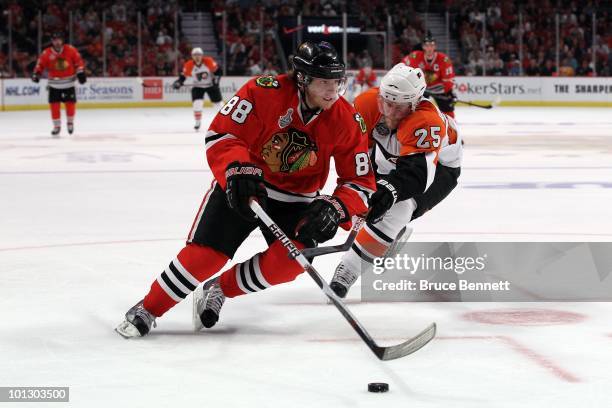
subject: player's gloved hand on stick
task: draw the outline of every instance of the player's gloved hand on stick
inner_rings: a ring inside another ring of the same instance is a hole
[[[214,86],[219,86],[221,78],[221,76],[219,75],[213,75],[212,80],[213,87]]]
[[[453,105],[455,105],[457,100],[457,97],[454,91],[455,90],[450,90],[445,96],[450,100],[450,104]]]
[[[369,204],[370,209],[365,221],[375,224],[381,221],[386,213],[395,203],[397,201],[398,195],[397,189],[393,183],[385,179],[382,178],[377,181],[377,191],[370,197]]]
[[[39,83],[40,79],[39,74],[38,74],[35,72],[34,72],[31,77],[32,81],[35,83]]]
[[[251,221],[255,221],[255,215],[250,208],[249,201],[251,197],[255,198],[263,208],[265,208],[267,193],[264,183],[263,170],[255,164],[249,163],[241,163],[236,161],[229,164],[226,169],[226,195],[229,206],[245,219]]]
[[[347,211],[341,200],[334,196],[322,195],[315,198],[308,206],[303,217],[299,222],[296,228],[296,238],[306,245],[311,244],[311,240],[316,243],[322,243],[334,237],[337,231],[339,224],[348,220]]]
[[[175,80],[172,85],[173,89],[177,90],[181,88],[182,84],[180,81],[181,80]]]
[[[87,80],[86,75],[85,73],[81,71],[82,72],[78,72],[77,75],[78,82],[81,84],[85,84]]]

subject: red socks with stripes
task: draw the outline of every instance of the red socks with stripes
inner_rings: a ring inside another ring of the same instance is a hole
[[[267,250],[262,253],[256,255],[250,259],[227,270],[220,277],[220,286],[225,295],[230,298],[249,293],[261,291],[271,286],[292,281],[300,274],[304,271],[298,262],[289,258],[286,250],[279,241],[275,241]],[[304,245],[294,240],[295,245],[300,249],[304,249]]]
[[[163,315],[167,311],[183,299],[196,288],[198,284],[208,279],[220,270],[229,259],[226,255],[209,247],[192,244],[188,244],[158,277],[151,286],[149,293],[145,296],[143,305],[149,312],[158,317]]]

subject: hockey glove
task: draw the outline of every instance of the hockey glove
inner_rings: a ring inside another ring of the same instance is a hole
[[[450,101],[449,103],[451,107],[454,107],[457,101],[457,97],[453,89],[447,93],[445,95],[449,100]]]
[[[301,242],[309,246],[314,246],[312,242],[321,243],[333,238],[337,231],[339,224],[349,219],[347,210],[341,200],[334,196],[322,195],[315,198],[309,205],[305,211],[304,215],[297,225],[296,230],[296,238]]]
[[[81,71],[82,72],[78,72],[77,75],[78,82],[81,84],[85,84],[87,80],[86,75],[85,73]]]
[[[370,223],[375,224],[381,221],[386,213],[396,202],[398,198],[398,194],[396,186],[389,181],[381,178],[377,182],[377,191],[370,197],[369,204],[370,210],[365,220]]]
[[[35,72],[33,73],[31,78],[34,83],[39,83],[40,79],[39,74]]]
[[[177,90],[181,88],[182,84],[180,81],[181,80],[175,80],[172,85],[173,89]]]
[[[249,201],[251,197],[255,198],[264,209],[267,196],[267,192],[264,183],[263,170],[257,166],[251,163],[240,163],[236,161],[229,164],[226,169],[226,195],[229,206],[245,219],[251,222],[255,220],[255,215],[250,208]]]

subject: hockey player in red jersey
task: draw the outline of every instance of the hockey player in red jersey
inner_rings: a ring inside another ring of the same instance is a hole
[[[215,60],[212,57],[204,56],[202,49],[198,47],[193,49],[191,53],[192,59],[184,63],[183,70],[179,77],[173,84],[173,89],[179,89],[189,77],[191,81],[191,92],[195,121],[194,130],[199,130],[201,123],[202,111],[204,97],[207,93],[216,111],[222,107],[222,96],[219,85],[222,72]]]
[[[374,191],[375,183],[368,156],[367,136],[363,119],[341,95],[345,86],[345,68],[331,44],[304,42],[291,61],[292,73],[287,75],[257,77],[249,81],[220,110],[209,127],[205,141],[207,160],[214,176],[211,188],[205,195],[190,232],[186,246],[153,283],[146,297],[130,309],[116,331],[126,338],[146,335],[157,317],[161,316],[194,290],[194,324],[196,329],[213,326],[217,321],[225,299],[263,290],[271,286],[294,280],[303,270],[296,261],[290,260],[285,249],[264,226],[262,231],[269,245],[267,250],[227,269],[219,276],[198,287],[199,283],[211,278],[232,258],[240,245],[259,224],[248,204],[250,198],[255,197],[299,248],[311,247],[331,239],[340,225],[348,229],[352,216],[366,212],[368,196]],[[329,173],[330,160],[333,156],[338,179],[332,195],[319,195]]]
[[[363,118],[369,131],[372,163],[374,167],[378,188],[369,201],[370,209],[364,227],[360,230],[350,250],[345,253],[334,274],[330,286],[338,296],[345,297],[348,290],[355,282],[361,273],[370,268],[375,258],[384,256],[401,229],[414,219],[422,215],[440,202],[455,188],[460,172],[462,149],[457,128],[453,119],[441,113],[432,101],[423,97],[426,87],[424,76],[420,68],[412,68],[400,62],[383,77],[379,88],[373,88],[357,97],[354,106]]]
[[[52,46],[45,49],[39,58],[32,74],[32,80],[37,84],[44,71],[47,70],[48,76],[49,96],[48,96],[53,124],[53,129],[51,133],[53,137],[58,137],[61,129],[61,102],[65,104],[67,120],[67,128],[70,135],[74,130],[74,118],[76,111],[76,94],[74,82],[77,78],[80,84],[84,84],[86,80],[83,61],[79,53],[76,48],[68,44],[64,44],[64,37],[62,33],[57,32],[52,35]]]
[[[365,66],[359,70],[354,80],[354,85],[353,96],[352,100],[354,100],[356,96],[362,93],[375,86],[377,81],[377,77],[371,66]]]
[[[407,65],[415,68],[419,68],[424,72],[427,85],[426,96],[433,97],[440,110],[444,113],[454,118],[454,108],[456,97],[453,90],[455,73],[450,58],[446,55],[440,52],[436,51],[436,40],[429,34],[424,39],[422,45],[423,51],[413,51],[401,61]]]

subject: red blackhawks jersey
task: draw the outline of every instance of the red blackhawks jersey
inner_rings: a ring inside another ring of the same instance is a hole
[[[355,78],[355,83],[359,84],[360,85],[365,85],[369,88],[374,87],[376,83],[377,79],[376,73],[372,70],[370,68],[369,73],[370,74],[366,73],[366,68],[361,68]]]
[[[423,51],[413,51],[401,61],[414,68],[421,68],[425,75],[428,91],[433,94],[438,94],[450,92],[452,90],[455,76],[452,63],[449,57],[440,52],[435,52],[432,60],[427,60]]]
[[[46,48],[40,56],[35,67],[34,72],[40,75],[46,70],[48,71],[48,83],[50,87],[58,89],[65,89],[74,86],[74,82],[77,73],[84,71],[84,64],[80,54],[74,46],[64,44],[58,53],[53,46]]]
[[[331,158],[333,157],[338,178],[337,185],[333,194],[342,200],[350,215],[361,214],[367,210],[367,198],[375,189],[375,183],[368,156],[368,140],[364,120],[345,99],[341,98],[333,104],[330,109],[321,111],[305,122],[300,109],[301,96],[293,80],[286,75],[256,77],[244,85],[218,113],[211,124],[205,140],[207,160],[218,183],[225,189],[225,168],[233,161],[254,163],[263,169],[268,195],[271,199],[287,202],[310,202],[324,186],[328,176]]]

